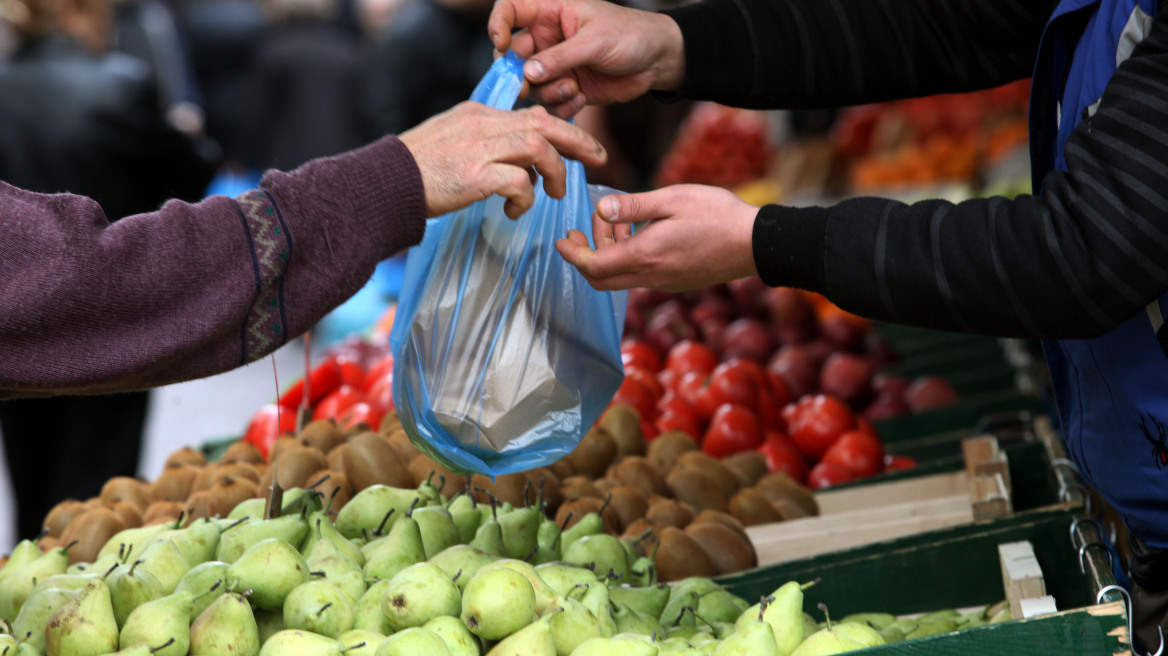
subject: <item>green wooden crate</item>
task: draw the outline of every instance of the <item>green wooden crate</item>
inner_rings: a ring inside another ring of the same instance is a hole
[[[1100,550],[1089,550],[1081,570],[1080,555],[1071,535],[1072,524],[1083,515],[1078,508],[1054,506],[989,521],[977,522],[724,576],[719,579],[732,592],[750,601],[772,592],[786,581],[819,581],[805,592],[804,609],[819,620],[824,618],[817,605],[823,602],[835,618],[858,612],[887,612],[900,616],[951,608],[959,609],[987,605],[1006,598],[997,545],[1024,540],[1031,542],[1044,574],[1047,590],[1062,613],[1055,615],[973,629],[875,648],[871,653],[904,654],[1022,654],[1045,653],[1076,654],[1110,654],[1122,651],[1127,619],[1121,604],[1096,606],[1096,593],[1114,582],[1105,560],[1097,555]],[[1083,526],[1078,526],[1080,542],[1083,538]]]
[[[1010,389],[963,399],[955,405],[930,411],[874,422],[876,428],[885,444],[891,444],[906,439],[959,431],[968,435],[973,433],[979,421],[984,417],[1004,413],[1028,412],[1034,414],[1044,413],[1042,402],[1037,397]]]

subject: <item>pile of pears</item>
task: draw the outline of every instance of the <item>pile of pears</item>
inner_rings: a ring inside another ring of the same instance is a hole
[[[226,517],[197,518],[122,530],[103,544],[92,561],[70,563],[70,543],[42,551],[33,540],[19,542],[0,571],[0,656],[149,656],[400,656],[422,654],[429,656],[638,656],[675,651],[680,654],[818,656],[915,636],[904,626],[899,634],[865,621],[846,621],[820,629],[803,610],[803,584],[789,582],[752,606],[707,577],[691,577],[670,585],[659,581],[653,556],[639,553],[635,540],[606,534],[599,514],[589,514],[565,529],[534,505],[483,504],[467,493],[445,500],[429,478],[413,489],[376,485],[365,488],[334,514],[324,493],[298,487],[284,492],[282,507],[269,518],[264,498],[242,500]],[[955,617],[937,627],[957,626]]]

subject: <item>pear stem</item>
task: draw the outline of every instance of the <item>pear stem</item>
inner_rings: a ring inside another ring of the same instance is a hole
[[[462,574],[463,570],[461,569],[460,568],[452,578],[452,582],[456,582],[458,579]]]
[[[561,533],[567,529],[568,524],[572,518],[574,514],[571,510],[565,517],[560,527]]]
[[[331,477],[331,473],[327,473],[318,480],[305,488],[308,490],[313,490],[322,484],[326,481]]]
[[[333,605],[333,604],[334,603],[331,602],[327,603],[318,610],[317,615],[318,616],[319,616],[325,611]]]
[[[832,630],[832,624],[828,610],[826,604],[822,602],[818,602],[817,607],[824,613],[825,617],[825,621],[827,625],[828,631]]]
[[[166,648],[173,644],[175,642],[175,638],[171,637],[167,642],[157,647],[151,648],[150,651],[153,654]]]
[[[62,547],[63,551],[67,553],[69,549],[80,542],[81,541],[75,539],[66,545]]]
[[[129,571],[129,575],[132,575],[137,566],[144,563],[146,561],[141,558],[132,563],[131,567]]]
[[[438,487],[439,491],[445,489],[446,482],[446,478],[444,474],[438,474],[439,478],[439,483]]]
[[[351,646],[341,648],[341,652],[343,653],[364,647],[368,644],[365,640],[359,643]]]
[[[763,621],[763,616],[767,607],[774,601],[774,597],[765,595],[760,598],[759,607],[760,605],[759,616],[759,621]]]
[[[640,536],[633,540],[633,544],[635,545],[648,538],[654,533],[654,529],[650,528],[644,533]]]
[[[604,503],[601,507],[596,513],[603,518],[603,514],[609,505],[612,499],[612,494],[610,493],[607,497]]]
[[[390,517],[396,510],[395,508],[391,508],[386,514],[376,530],[374,534],[378,536],[382,535],[381,531],[382,529],[388,521]]]
[[[323,538],[321,527],[321,519],[317,518],[315,525],[317,538],[318,540]]]
[[[418,505],[421,498],[415,497],[411,503],[410,507],[405,516],[412,519],[412,514]]]
[[[174,527],[176,530],[182,528],[182,524],[184,517],[186,513],[185,509],[181,510],[178,516],[175,521],[175,525]]]
[[[42,530],[33,541],[38,541],[42,539],[47,536],[50,532],[50,528],[46,526]]]
[[[116,563],[110,567],[102,576],[102,580],[109,576],[115,570],[122,564],[120,563]]]
[[[525,506],[530,506],[529,495],[532,487],[532,483],[530,479],[527,479],[524,486],[523,493],[523,502]]]
[[[822,577],[818,577],[806,583],[800,585],[801,591],[805,591],[810,588],[822,581]]]
[[[249,519],[249,517],[245,516],[224,528],[221,533],[228,531],[240,525]]]

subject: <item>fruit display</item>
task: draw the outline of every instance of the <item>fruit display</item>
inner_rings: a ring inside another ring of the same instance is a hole
[[[374,485],[355,495],[334,517],[327,495],[298,487],[285,491],[287,502],[275,516],[267,516],[260,496],[243,500],[222,518],[188,518],[120,531],[95,545],[92,560],[75,557],[80,541],[44,550],[30,539],[20,542],[0,569],[0,646],[4,653],[57,656],[135,655],[270,656],[449,654],[511,656],[684,653],[819,656],[916,638],[1009,619],[995,606],[965,614],[947,610],[911,620],[871,612],[818,623],[804,609],[804,590],[815,582],[788,581],[753,605],[706,576],[689,576],[670,585],[657,582],[657,566],[636,544],[601,533],[602,519],[593,513],[567,531],[532,507],[480,506],[466,493],[445,501],[430,478],[413,489]],[[668,530],[654,551],[668,549]]]
[[[762,177],[770,166],[775,155],[775,148],[770,137],[765,113],[729,107],[709,102],[699,102],[694,105],[689,115],[679,127],[672,146],[663,157],[654,180],[655,187],[684,183],[706,184],[731,188]]]

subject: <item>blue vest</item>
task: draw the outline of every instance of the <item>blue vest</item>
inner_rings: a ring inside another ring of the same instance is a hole
[[[1043,343],[1067,450],[1088,484],[1119,511],[1131,533],[1150,547],[1168,548],[1168,357],[1155,335],[1163,320],[1160,308],[1168,309],[1168,292],[1147,308],[1100,338],[1081,340],[1047,340]],[[1062,0],[1043,33],[1032,85],[1030,116],[1032,172],[1036,191],[1047,171],[1067,169],[1064,150],[1068,136],[1084,115],[1093,114],[1106,86],[1118,66],[1145,35],[1159,6],[1159,0]]]

